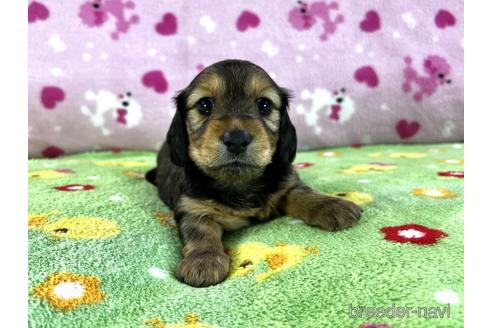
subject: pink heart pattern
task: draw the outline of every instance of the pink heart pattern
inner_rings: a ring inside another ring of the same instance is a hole
[[[142,78],[142,82],[145,86],[149,88],[154,89],[155,92],[160,93],[164,93],[167,91],[168,87],[168,83],[162,71],[158,70],[154,70],[148,72],[144,74]]]
[[[249,28],[255,28],[259,26],[260,22],[260,18],[254,13],[250,11],[243,11],[236,21],[236,29],[242,32],[246,31]]]
[[[443,29],[444,29],[448,26],[453,26],[456,24],[456,20],[453,14],[446,10],[444,9],[440,9],[435,16],[434,20],[437,27]]]
[[[419,123],[414,121],[410,122],[404,119],[403,119],[398,122],[396,126],[396,130],[401,139],[407,139],[412,137],[415,136],[420,129],[420,125]]]
[[[374,10],[369,10],[371,11],[366,12],[364,20],[360,22],[359,26],[362,31],[370,33],[379,30],[381,26],[380,17],[378,13]]]
[[[56,107],[58,102],[62,102],[65,98],[65,94],[64,90],[56,86],[44,86],[41,92],[41,102],[45,108],[46,109],[50,110],[55,108]]]
[[[177,17],[172,13],[167,13],[162,16],[162,17],[161,21],[155,25],[155,29],[158,34],[165,36],[173,35],[177,33],[178,25],[177,21]]]
[[[359,82],[361,83],[365,83],[368,87],[372,88],[376,88],[379,84],[379,80],[378,76],[376,72],[372,66],[362,66],[356,70],[354,74],[354,78]]]
[[[38,20],[46,20],[49,16],[49,9],[43,4],[39,2],[33,1],[28,7],[28,21],[29,23],[33,23],[37,21]]]

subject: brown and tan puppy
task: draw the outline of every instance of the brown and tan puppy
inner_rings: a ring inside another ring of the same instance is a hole
[[[230,258],[224,251],[221,239],[224,231],[236,230],[251,224],[287,215],[304,220],[307,224],[331,231],[352,227],[359,221],[362,210],[351,202],[321,194],[305,185],[291,166],[296,153],[296,131],[289,118],[287,110],[289,98],[288,92],[276,84],[262,68],[249,62],[240,60],[225,60],[210,66],[200,73],[176,98],[177,110],[157,159],[158,167],[146,173],[147,180],[157,185],[160,198],[173,210],[183,245],[182,252],[183,258],[179,264],[176,273],[177,278],[191,286],[204,287],[222,282],[229,274]]]

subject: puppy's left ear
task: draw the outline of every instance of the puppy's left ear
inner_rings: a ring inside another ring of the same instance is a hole
[[[186,111],[186,90],[184,90],[175,97],[176,108],[176,112],[170,127],[168,131],[166,141],[169,147],[170,158],[175,165],[182,167],[184,167],[188,160],[188,146],[189,142],[185,123]]]
[[[277,164],[289,165],[294,159],[296,154],[297,144],[297,139],[296,130],[289,117],[288,112],[289,100],[292,98],[289,91],[286,89],[281,88],[281,99],[282,103],[281,110],[281,117],[279,127],[279,139],[278,139],[276,151],[274,155],[274,161],[280,162]]]

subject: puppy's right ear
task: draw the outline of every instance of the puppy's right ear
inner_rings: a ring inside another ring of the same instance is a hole
[[[184,90],[179,93],[175,98],[176,112],[170,127],[168,131],[166,140],[169,147],[170,158],[175,165],[182,167],[184,167],[188,160],[188,144],[189,142],[185,123],[186,111],[186,91]]]

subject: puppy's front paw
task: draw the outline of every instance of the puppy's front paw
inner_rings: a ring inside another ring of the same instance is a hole
[[[363,210],[357,205],[351,202],[342,199],[330,198],[325,202],[313,219],[311,223],[325,230],[334,231],[351,227],[357,224],[360,219]]]
[[[191,286],[198,287],[205,287],[217,284],[225,280],[229,272],[230,262],[230,257],[224,253],[205,251],[196,251],[190,253],[182,259],[178,266],[176,273],[176,277],[181,281]]]

